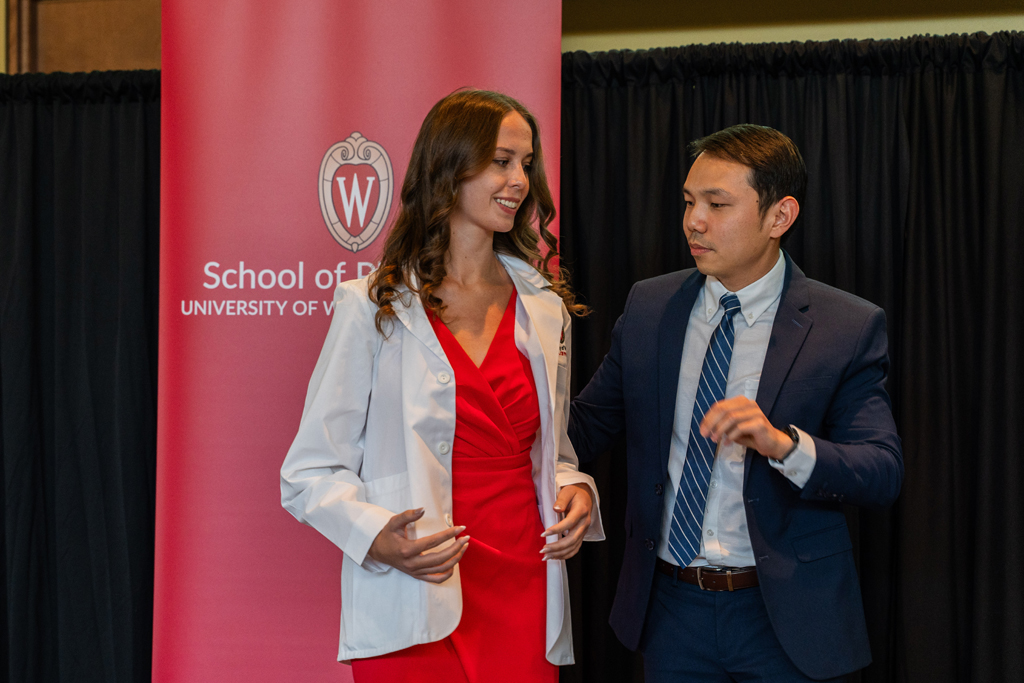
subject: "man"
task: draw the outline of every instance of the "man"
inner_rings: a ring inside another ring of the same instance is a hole
[[[807,278],[780,247],[780,240],[797,218],[806,185],[806,168],[791,139],[767,127],[740,124],[692,143],[695,159],[684,185],[684,230],[698,267],[636,283],[613,331],[611,349],[589,384],[572,403],[569,435],[581,460],[593,459],[624,432],[627,446],[628,492],[625,554],[610,623],[625,646],[643,651],[646,681],[784,681],[839,680],[871,661],[852,547],[841,505],[888,506],[898,497],[903,471],[901,449],[884,386],[888,369],[884,311],[866,301]]]

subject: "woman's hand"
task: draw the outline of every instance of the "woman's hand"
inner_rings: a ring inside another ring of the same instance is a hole
[[[553,508],[557,512],[566,512],[563,520],[545,530],[542,536],[560,536],[559,540],[545,545],[541,552],[545,560],[553,559],[560,560],[568,559],[577,553],[590,526],[593,498],[589,487],[584,484],[573,484],[562,487]]]
[[[466,530],[464,526],[453,527],[441,532],[413,541],[408,538],[405,527],[423,517],[424,509],[415,510],[407,510],[392,517],[372,543],[367,553],[373,560],[387,564],[417,579],[432,583],[442,583],[453,575],[455,565],[460,561],[468,546],[469,536],[463,536],[445,548],[435,551],[430,551]]]

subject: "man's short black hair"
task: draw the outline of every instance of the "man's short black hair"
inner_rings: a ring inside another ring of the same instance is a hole
[[[734,161],[751,168],[749,183],[758,194],[760,215],[763,220],[769,208],[786,196],[793,196],[799,204],[803,204],[807,183],[807,171],[799,150],[789,137],[770,127],[751,124],[738,124],[691,142],[689,148],[693,159],[705,152],[708,156]]]

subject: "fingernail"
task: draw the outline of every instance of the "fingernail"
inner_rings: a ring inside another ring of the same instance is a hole
[[[555,505],[554,508],[555,511],[562,511],[562,507],[558,505]]]

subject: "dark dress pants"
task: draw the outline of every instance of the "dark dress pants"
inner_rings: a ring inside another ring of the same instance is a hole
[[[645,683],[680,683],[684,682],[721,683],[756,681],[767,683],[804,683],[812,680],[798,670],[785,653],[772,628],[759,587],[746,588],[732,592],[703,591],[696,586],[657,572],[640,648],[644,656]],[[833,683],[842,683],[846,678],[827,679]]]

